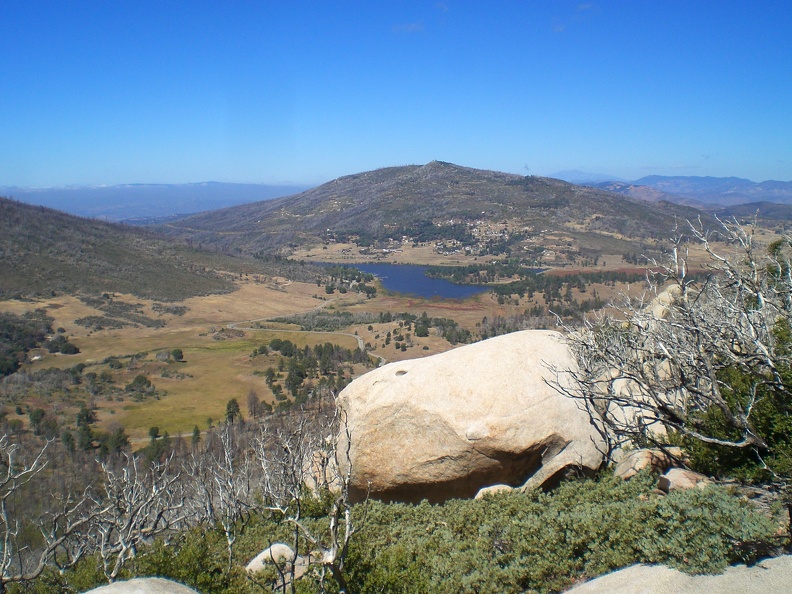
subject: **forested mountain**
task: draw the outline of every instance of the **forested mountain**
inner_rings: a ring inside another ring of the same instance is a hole
[[[294,196],[230,208],[189,217],[160,228],[163,232],[229,251],[254,253],[291,245],[316,244],[329,235],[334,237],[367,236],[376,240],[406,236],[433,239],[425,230],[480,222],[492,225],[509,222],[511,227],[529,233],[564,232],[583,246],[595,248],[617,237],[626,241],[666,234],[676,218],[694,218],[698,213],[691,208],[665,203],[651,204],[602,190],[579,186],[551,178],[518,175],[462,167],[448,163],[434,161],[427,164],[386,168],[343,177]]]
[[[224,272],[263,271],[267,263],[242,260],[223,255],[201,252],[171,239],[160,237],[148,230],[73,216],[59,211],[0,198],[0,298],[45,295],[62,292],[96,292],[113,291],[166,300],[181,299],[196,295],[230,291],[235,287]]]

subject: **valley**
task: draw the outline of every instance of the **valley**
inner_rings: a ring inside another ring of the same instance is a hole
[[[277,338],[293,342],[299,349],[329,342],[353,350],[362,342],[371,357],[370,365],[352,364],[343,369],[347,380],[363,374],[380,360],[391,361],[428,356],[455,347],[437,328],[429,328],[425,336],[417,336],[415,324],[395,318],[399,312],[453,322],[467,338],[460,338],[462,344],[481,335],[483,321],[514,320],[543,301],[543,297],[500,299],[489,291],[461,301],[407,296],[380,290],[373,299],[354,293],[328,295],[317,283],[291,282],[281,278],[269,283],[241,281],[232,293],[193,297],[162,308],[162,303],[125,294],[111,294],[108,299],[64,295],[47,299],[7,300],[0,302],[0,310],[19,315],[43,309],[54,324],[81,351],[73,356],[47,352],[45,348],[33,349],[21,371],[32,376],[48,369],[80,369],[80,383],[51,390],[33,385],[20,387],[6,380],[3,389],[7,419],[19,418],[27,427],[28,411],[40,408],[55,416],[60,427],[72,426],[75,413],[86,404],[95,410],[98,428],[109,431],[121,426],[136,444],[143,444],[152,425],[172,435],[188,435],[196,426],[205,431],[209,417],[216,422],[224,418],[226,403],[233,398],[241,404],[246,418],[248,394],[255,393],[261,401],[275,407],[280,403],[262,373],[269,367],[277,368],[280,357],[276,352],[252,357],[251,352]],[[332,331],[302,330],[301,324],[271,321],[318,311],[328,316],[348,316],[351,321]],[[137,321],[121,327],[102,327],[108,313],[97,307],[97,301],[128,306],[138,312]],[[144,375],[157,391],[143,397],[124,389],[139,375]],[[603,283],[587,288],[606,300],[627,287],[622,283]],[[93,394],[85,390],[89,374],[106,377],[107,385]],[[179,362],[161,356],[178,348],[184,359]],[[532,322],[540,326],[551,326],[555,322],[542,315]],[[312,374],[307,380],[315,385],[319,376]],[[586,297],[575,287],[574,298]],[[24,414],[12,412],[20,403]],[[146,326],[139,320],[155,320]],[[113,370],[113,360],[120,366]]]
[[[97,413],[97,426],[107,429],[122,425],[132,438],[143,438],[154,424],[172,435],[190,433],[196,424],[205,430],[208,418],[221,421],[229,398],[244,404],[251,390],[264,401],[277,406],[276,398],[262,377],[265,368],[278,365],[278,355],[251,357],[251,352],[275,338],[291,341],[300,348],[329,342],[350,350],[358,347],[357,333],[365,344],[376,345],[371,354],[390,360],[436,353],[452,346],[437,336],[411,340],[410,350],[400,351],[393,345],[383,345],[386,334],[399,328],[398,322],[362,324],[335,332],[303,332],[294,324],[258,322],[248,324],[246,320],[266,320],[315,310],[318,306],[329,312],[340,310],[375,315],[387,311],[409,311],[422,306],[434,315],[456,316],[462,308],[477,312],[469,320],[479,319],[486,307],[479,303],[466,306],[425,302],[390,296],[366,301],[357,296],[320,297],[316,285],[294,282],[268,286],[251,282],[242,284],[233,293],[187,299],[178,304],[186,310],[182,315],[159,314],[151,308],[156,302],[114,293],[112,301],[136,305],[140,311],[161,323],[162,327],[148,327],[138,324],[120,328],[96,329],[78,325],[75,321],[104,313],[73,296],[46,299],[0,301],[0,310],[20,315],[43,308],[80,352],[74,355],[51,354],[42,348],[29,352],[30,362],[22,367],[30,375],[50,368],[69,369],[81,366],[81,375],[107,373],[116,389],[94,396],[83,394]],[[6,386],[6,401],[13,409],[15,401],[27,409],[44,408],[57,416],[60,425],[68,426],[83,403],[76,385],[42,394],[35,389],[16,391]],[[155,387],[158,394],[138,400],[122,388],[142,373]],[[167,353],[178,348],[183,352],[183,362],[157,360],[157,353]],[[359,375],[368,368],[355,363],[346,370],[347,379]],[[111,369],[111,360],[121,361],[121,369]],[[10,414],[27,422],[27,414],[21,415]]]

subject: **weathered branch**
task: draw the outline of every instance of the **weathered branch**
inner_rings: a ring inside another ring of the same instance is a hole
[[[648,278],[648,290],[654,301],[637,305],[628,298],[613,306],[613,312],[588,322],[581,328],[567,328],[567,339],[579,366],[573,370],[555,370],[571,376],[571,388],[553,381],[555,388],[578,401],[597,423],[606,428],[614,444],[629,441],[663,441],[664,432],[671,431],[706,444],[761,451],[770,447],[753,426],[756,407],[768,390],[789,396],[781,369],[790,369],[790,349],[778,344],[777,323],[788,323],[792,309],[792,273],[788,255],[780,247],[765,254],[755,247],[753,227],[747,229],[734,222],[719,221],[716,237],[738,248],[738,255],[722,255],[713,244],[713,235],[698,222],[689,226],[692,239],[699,242],[711,259],[704,281],[691,275],[685,238],[678,234],[667,262],[651,261],[654,272]],[[733,437],[703,431],[702,417],[712,410],[718,410]],[[730,372],[740,373],[742,385],[735,389],[728,381]]]

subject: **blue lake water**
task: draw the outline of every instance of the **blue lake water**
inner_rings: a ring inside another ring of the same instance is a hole
[[[478,285],[459,285],[443,279],[430,278],[425,276],[426,266],[414,265],[402,265],[378,263],[361,263],[359,264],[349,264],[349,266],[374,275],[378,277],[384,287],[388,291],[427,298],[463,299],[489,291],[486,286]]]

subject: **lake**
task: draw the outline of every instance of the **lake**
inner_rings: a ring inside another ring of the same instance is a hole
[[[349,266],[377,276],[384,288],[388,291],[427,298],[439,297],[445,299],[463,299],[486,292],[490,289],[484,285],[462,285],[453,283],[444,279],[431,278],[424,276],[427,266],[413,265],[402,265],[378,263],[356,263]]]

